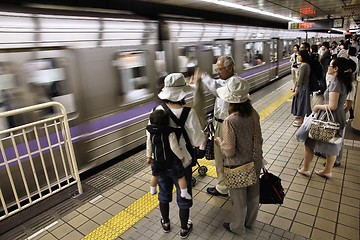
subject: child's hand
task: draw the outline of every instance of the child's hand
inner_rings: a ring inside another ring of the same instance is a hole
[[[220,137],[215,137],[214,142],[219,146],[220,146],[222,141]]]
[[[153,158],[151,157],[147,157],[146,162],[147,164],[151,164],[153,160]]]

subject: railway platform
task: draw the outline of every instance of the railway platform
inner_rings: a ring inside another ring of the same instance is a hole
[[[340,167],[334,168],[333,178],[325,179],[317,176],[313,170],[310,179],[301,175],[295,170],[303,161],[303,145],[297,142],[294,135],[297,129],[291,125],[294,119],[290,112],[292,93],[290,75],[252,94],[251,98],[254,108],[260,113],[262,133],[264,141],[263,150],[269,172],[280,176],[286,195],[283,205],[261,205],[255,229],[250,231],[243,237],[230,233],[223,228],[222,224],[226,219],[231,208],[230,198],[212,196],[206,193],[206,188],[217,184],[214,162],[203,159],[198,162],[209,169],[205,176],[200,176],[195,170],[194,175],[197,181],[193,189],[194,206],[190,210],[190,217],[195,227],[187,239],[229,239],[305,239],[324,240],[329,239],[338,240],[349,239],[354,240],[359,239],[360,187],[359,163],[360,155],[360,137],[352,133],[351,128],[347,128],[342,162]],[[21,214],[16,214],[0,224],[14,224],[10,230],[1,234],[0,239],[74,240],[79,239],[126,239],[131,240],[154,239],[179,239],[180,226],[176,201],[170,205],[170,219],[172,227],[170,233],[163,233],[160,223],[160,213],[158,206],[157,195],[149,195],[149,184],[151,169],[145,163],[144,151],[141,151],[82,181],[84,193],[78,196],[71,188],[64,194],[50,198],[24,211],[22,216],[31,215],[35,208],[45,208],[43,212],[18,225]],[[312,163],[312,169],[319,169],[326,160],[315,156]],[[313,102],[319,101],[318,97],[314,97]]]

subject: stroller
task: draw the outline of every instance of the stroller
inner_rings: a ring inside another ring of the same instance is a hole
[[[206,126],[204,130],[207,136],[207,138],[205,150],[196,149],[196,160],[199,159],[204,158],[204,157],[208,160],[213,160],[214,158],[214,136],[215,132],[213,124],[213,115],[212,113],[208,113],[206,119]],[[201,166],[197,160],[196,163],[197,168],[193,169],[193,173],[197,170],[200,176],[205,176],[208,170],[209,169],[205,166]],[[196,178],[192,176],[192,186],[194,187],[196,183]]]

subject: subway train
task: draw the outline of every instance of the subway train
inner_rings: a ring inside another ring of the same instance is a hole
[[[145,129],[149,114],[159,103],[157,95],[162,85],[162,80],[168,73],[181,72],[188,78],[197,66],[215,77],[214,65],[219,55],[228,55],[234,57],[236,72],[250,83],[252,92],[291,72],[289,59],[294,45],[306,40],[311,43],[336,40],[343,36],[324,33],[308,33],[276,29],[202,22],[189,20],[170,19],[154,20],[128,15],[106,17],[93,15],[83,16],[56,13],[52,14],[0,12],[0,112],[51,101],[56,101],[64,104],[68,116],[72,139],[79,171],[83,173],[145,143]],[[54,114],[54,109],[48,108],[34,113],[25,113],[0,119],[0,130],[11,128]],[[7,202],[15,201],[8,181],[0,181],[0,187]],[[211,111],[214,97],[206,91],[205,111]],[[0,178],[5,179],[7,175],[2,154],[0,158]],[[18,195],[26,197],[26,190],[22,187],[18,187]],[[1,137],[6,149],[8,135],[2,133]],[[18,172],[18,165],[13,163],[11,171]],[[42,176],[40,186],[47,185],[45,180]],[[191,104],[192,94],[185,99]],[[30,193],[37,187],[29,185]],[[56,178],[50,174],[49,178]]]

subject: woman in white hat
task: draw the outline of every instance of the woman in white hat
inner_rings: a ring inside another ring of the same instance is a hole
[[[261,133],[259,113],[253,108],[249,99],[249,82],[236,76],[230,78],[225,86],[217,90],[218,96],[229,104],[229,116],[224,119],[223,128],[221,133],[222,139],[216,137],[215,143],[219,145],[224,156],[224,167],[233,168],[254,161],[257,179],[259,179],[261,169],[263,165],[262,160],[262,145],[263,141]],[[233,208],[230,216],[232,221],[223,223],[224,228],[232,232],[239,234],[244,234],[246,228],[253,228],[258,214],[260,189],[258,181],[251,186],[240,188],[233,188],[228,185]]]
[[[167,171],[159,174],[158,185],[160,189],[158,197],[160,204],[159,204],[162,217],[161,224],[164,232],[170,232],[169,203],[172,201],[173,185],[175,185],[177,189],[177,201],[179,208],[179,212],[181,225],[180,236],[182,238],[187,238],[192,229],[192,224],[189,218],[190,208],[193,204],[192,200],[184,200],[180,195],[180,189],[177,180],[171,169]],[[179,73],[171,73],[164,80],[164,86],[158,96],[164,103],[155,108],[157,109],[161,109],[166,111],[170,118],[170,127],[177,127],[177,125],[172,118],[173,117],[180,119],[181,115],[189,110],[185,108],[185,98],[189,93],[193,92],[192,88],[186,84],[183,74]],[[191,144],[194,147],[198,147],[205,142],[205,138],[198,117],[194,109],[191,108],[186,119],[184,126]],[[186,141],[183,134],[182,134],[179,140],[179,145],[183,152],[184,158],[183,165],[185,169],[185,176],[187,184],[187,188],[190,195],[192,195],[192,188],[191,184],[192,176],[192,171],[191,166],[192,158],[191,153],[187,149]],[[147,162],[151,162],[152,151],[151,146],[150,134],[147,131]]]

